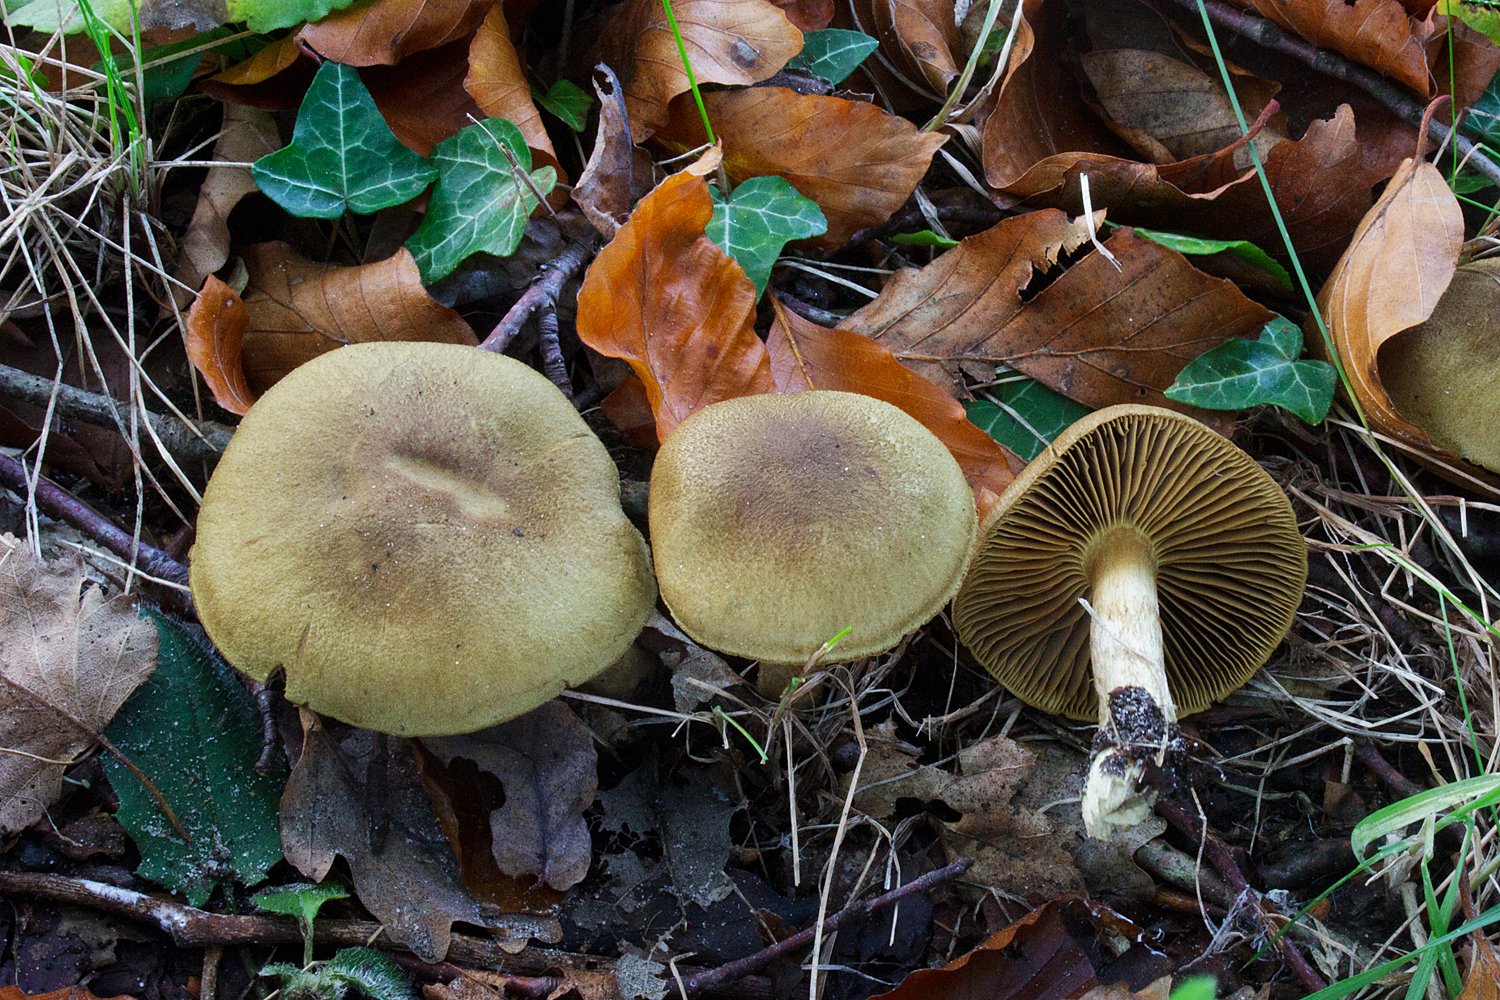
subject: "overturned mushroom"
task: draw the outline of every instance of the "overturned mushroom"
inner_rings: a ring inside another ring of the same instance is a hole
[[[774,697],[799,665],[844,629],[850,629],[827,658],[833,663],[882,653],[934,616],[956,591],[970,556],[977,520],[971,491],[955,459],[932,433],[897,407],[864,395],[832,391],[810,391],[784,395],[759,395],[718,402],[692,415],[672,432],[657,455],[651,481],[648,517],[661,595],[684,633],[709,648],[762,661],[761,690]]]
[[[1075,423],[1015,480],[984,520],[972,569],[954,601],[953,618],[962,640],[1007,689],[1037,708],[1078,719],[1098,719],[1102,746],[1092,760],[1083,803],[1085,825],[1095,837],[1140,822],[1151,811],[1152,795],[1137,788],[1149,759],[1156,759],[1175,735],[1177,716],[1197,712],[1241,686],[1260,667],[1288,631],[1303,592],[1307,571],[1306,549],[1288,500],[1272,479],[1245,453],[1194,419],[1163,409],[1129,404],[1103,409]]]
[[[247,413],[205,491],[191,567],[191,586],[205,630],[231,664],[260,681],[284,669],[287,698],[351,724],[399,735],[439,735],[473,731],[519,715],[603,670],[624,653],[654,606],[655,588],[645,544],[619,508],[617,471],[602,445],[549,380],[517,361],[470,347],[425,343],[376,343],[344,347],[303,364],[271,388]]]

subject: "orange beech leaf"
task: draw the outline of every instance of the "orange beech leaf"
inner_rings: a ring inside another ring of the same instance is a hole
[[[1247,6],[1284,28],[1320,48],[1330,49],[1402,82],[1424,97],[1431,93],[1430,67],[1424,47],[1433,36],[1441,33],[1446,21],[1429,14],[1426,19],[1419,19],[1409,14],[1399,0],[1238,0],[1241,6]]]
[[[470,44],[464,88],[487,116],[505,118],[517,126],[525,137],[528,146],[556,159],[554,149],[530,93],[530,87],[511,39],[502,6],[494,6],[486,15]]]
[[[336,11],[302,28],[296,35],[299,44],[327,59],[352,66],[393,65],[413,53],[437,47],[468,36],[484,16],[492,0],[425,0],[421,3],[412,3],[408,0],[377,0],[368,4],[359,4]]]
[[[697,82],[746,85],[763,81],[778,72],[803,46],[802,34],[779,8],[766,0],[677,0],[673,9]],[[594,61],[603,61],[614,69],[623,83],[633,139],[641,143],[669,120],[668,102],[691,87],[661,0],[629,0],[597,30]]]
[[[754,332],[755,289],[739,265],[703,234],[714,208],[705,180],[687,170],[669,177],[638,203],[629,220],[590,265],[578,297],[577,329],[581,341],[601,354],[626,359],[644,384],[661,441],[694,410],[720,400],[775,390],[764,345]]]
[[[1024,305],[1017,294],[1029,279],[1033,264],[1054,259],[1058,249],[1082,242],[1081,222],[1069,223],[1060,213],[1040,212],[1004,221],[994,229],[967,239],[924,269],[898,271],[877,299],[846,319],[841,326],[871,335],[904,362],[934,362],[950,369],[962,363],[977,374],[974,363],[1007,365],[1092,408],[1128,402],[1148,403],[1184,411],[1221,431],[1231,424],[1229,415],[1200,410],[1170,401],[1162,394],[1188,362],[1230,337],[1254,337],[1273,314],[1245,297],[1232,283],[1195,270],[1180,253],[1121,229],[1107,241],[1120,269],[1097,252],[1087,255]]]
[[[945,136],[920,130],[906,119],[891,115],[872,104],[828,96],[802,95],[781,87],[758,87],[702,95],[711,123],[724,148],[724,167],[735,184],[754,176],[779,175],[820,206],[828,222],[828,232],[815,241],[825,247],[841,246],[858,230],[886,221],[907,199],[926,172]],[[677,152],[692,149],[707,141],[692,98],[684,97],[673,102],[671,123],[657,139]]]
[[[248,315],[241,360],[248,385],[261,393],[301,363],[346,344],[375,341],[428,341],[476,346],[477,338],[458,313],[432,299],[421,282],[419,269],[405,248],[386,260],[355,267],[337,267],[302,259],[286,243],[274,242],[251,246],[243,253],[250,280],[243,298]]]
[[[217,277],[210,274],[188,312],[185,322],[185,343],[188,356],[203,377],[218,404],[230,412],[244,416],[257,396],[247,384],[241,360],[244,335],[249,323],[249,314],[239,295]]]
[[[780,393],[820,389],[839,390],[864,394],[893,404],[915,418],[941,439],[957,459],[977,497],[986,489],[998,496],[1027,463],[970,422],[962,405],[935,384],[903,367],[888,349],[861,334],[819,326],[785,308],[772,293],[771,298],[775,316],[767,341],[771,372]]]

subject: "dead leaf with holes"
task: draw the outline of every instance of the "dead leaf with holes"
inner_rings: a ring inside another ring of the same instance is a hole
[[[0,534],[0,834],[16,833],[41,817],[59,795],[66,766],[88,749],[130,694],[155,669],[158,639],[155,626],[132,606],[135,599],[122,595],[107,600],[97,586],[85,587],[81,560],[40,561],[18,538]]]
[[[613,239],[638,199],[649,193],[653,182],[653,164],[648,152],[633,143],[620,83],[613,71],[605,64],[595,67],[592,83],[601,105],[595,142],[585,167],[572,191],[572,198],[592,224],[607,239]]]

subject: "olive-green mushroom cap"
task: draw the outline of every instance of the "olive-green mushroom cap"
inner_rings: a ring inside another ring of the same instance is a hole
[[[1082,720],[1098,719],[1098,701],[1090,661],[1090,613],[1078,602],[1090,594],[1090,558],[1112,532],[1131,531],[1154,555],[1167,680],[1180,715],[1200,711],[1243,685],[1266,660],[1290,628],[1308,576],[1306,548],[1287,497],[1273,479],[1242,450],[1191,417],[1156,407],[1124,404],[1100,410],[1076,422],[1014,480],[986,516],[971,569],[953,604],[953,619],[962,641],[1009,691],[1041,710]]]
[[[846,661],[883,652],[938,613],[956,591],[968,563],[977,526],[973,495],[956,461],[937,437],[901,409],[871,397],[832,390],[753,396],[711,404],[688,418],[671,433],[658,454],[651,478],[649,520],[658,581],[666,603],[683,632],[709,648],[775,664],[800,664],[845,628],[851,629],[828,656],[829,661]]]
[[[191,589],[205,630],[231,664],[260,681],[284,669],[288,699],[351,724],[397,735],[440,735],[473,731],[522,714],[602,670],[624,653],[655,605],[655,587],[645,542],[620,511],[617,471],[605,449],[554,385],[521,362],[471,347],[426,343],[371,343],[340,348],[296,368],[256,402],[240,425],[204,493],[190,571]]]

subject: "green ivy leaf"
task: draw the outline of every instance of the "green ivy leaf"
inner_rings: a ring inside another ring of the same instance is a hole
[[[530,87],[533,100],[543,108],[561,120],[575,132],[582,132],[586,128],[588,111],[595,99],[569,80],[563,79],[556,82],[544,93],[534,86]]]
[[[930,230],[924,230],[914,233],[897,234],[890,237],[891,242],[903,245],[949,248],[958,246],[960,242],[950,238],[942,236]]]
[[[251,172],[261,190],[293,215],[333,219],[348,209],[365,215],[409,200],[422,192],[438,172],[416,153],[401,144],[388,127],[354,68],[326,60],[317,72],[299,110],[291,144],[256,161]]]
[[[1135,233],[1185,255],[1208,255],[1228,251],[1244,259],[1253,265],[1269,273],[1289,291],[1294,287],[1290,276],[1283,266],[1254,244],[1243,240],[1211,240],[1146,229],[1136,228]]]
[[[787,69],[800,69],[836,84],[840,83],[861,64],[866,57],[879,46],[878,40],[858,31],[843,29],[825,29],[805,33],[802,51],[787,62]]]
[[[543,196],[552,190],[557,178],[551,166],[531,171],[531,156],[519,127],[503,118],[492,118],[467,127],[437,145],[430,156],[440,175],[422,223],[406,244],[428,285],[441,279],[472,253],[483,251],[502,257],[510,255],[522,239],[527,219],[538,203],[530,188],[517,177],[500,147],[503,143]]]
[[[1273,404],[1288,410],[1309,424],[1317,424],[1327,415],[1336,385],[1338,372],[1328,363],[1315,360],[1298,360],[1302,347],[1302,331],[1282,317],[1277,317],[1267,324],[1257,342],[1234,338],[1204,353],[1185,367],[1164,395],[1173,400],[1208,409],[1235,410],[1261,404]]]
[[[717,187],[709,186],[715,208],[704,234],[739,263],[754,284],[758,298],[765,289],[772,267],[784,246],[789,240],[820,235],[827,230],[826,220],[817,204],[801,194],[782,177],[753,177],[736,188],[727,203]]]
[[[257,884],[282,857],[278,805],[285,774],[263,776],[252,770],[261,750],[262,727],[258,711],[231,669],[205,651],[183,627],[163,615],[152,613],[160,639],[157,669],[130,697],[106,730],[106,736],[153,781],[193,840],[185,844],[140,782],[113,757],[103,758],[107,776],[120,801],[118,816],[142,855],[138,875],[183,893],[193,906],[203,906],[215,885],[228,880]]]
[[[1089,413],[1090,409],[1051,389],[1040,382],[1014,372],[984,391],[985,398],[964,403],[969,420],[993,438],[1029,462],[1064,430]]]
[[[185,14],[190,14],[200,27],[244,21],[252,32],[262,33],[321,18],[331,12],[350,5],[353,0],[226,0],[120,0],[91,0],[90,7],[100,20],[127,35],[133,31],[133,15],[146,25],[158,20],[181,23]],[[69,33],[85,30],[76,0],[2,0],[8,24],[30,26],[44,32],[61,31]]]

